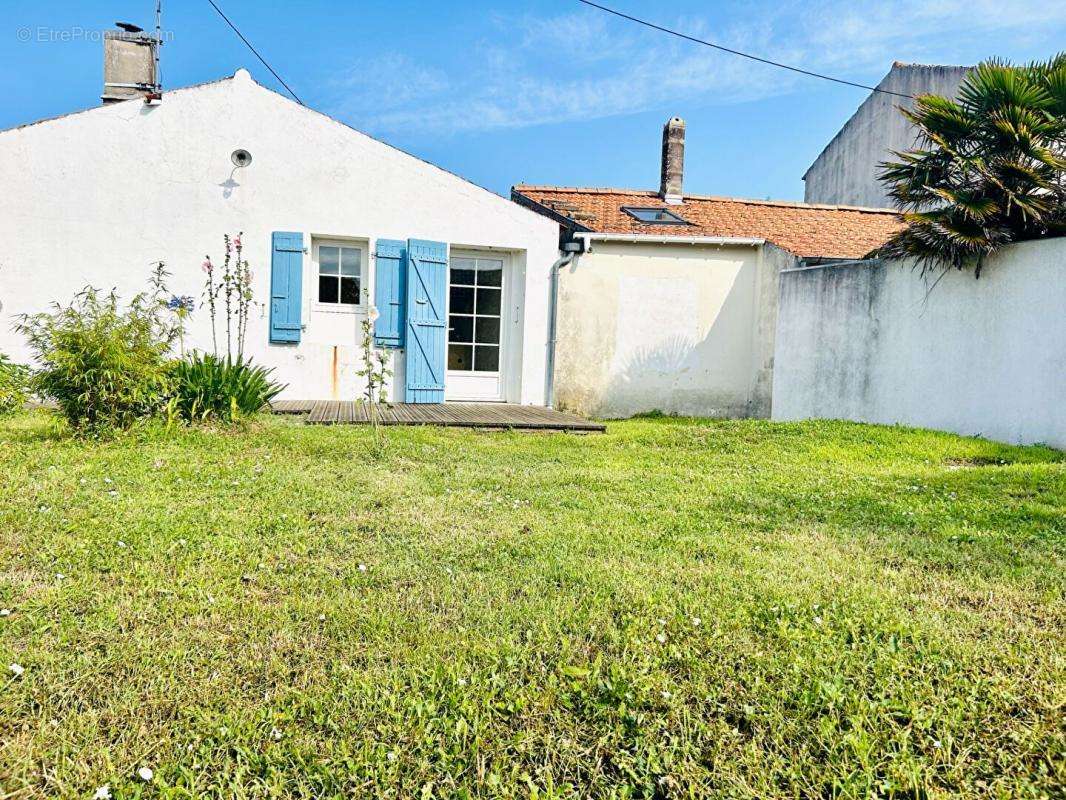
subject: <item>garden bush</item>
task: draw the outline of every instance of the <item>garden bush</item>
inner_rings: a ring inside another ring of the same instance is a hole
[[[43,398],[53,399],[76,432],[91,434],[129,427],[139,420],[159,413],[168,401],[171,386],[168,354],[180,331],[180,323],[168,311],[164,298],[166,273],[161,263],[153,273],[148,290],[135,296],[127,308],[122,308],[117,294],[86,287],[69,306],[56,305],[52,312],[23,316],[18,326],[41,366],[31,380],[30,388]]]
[[[0,416],[19,410],[25,403],[28,398],[30,372],[27,367],[11,362],[9,358],[0,352]]]
[[[174,363],[172,373],[173,382],[171,406],[172,413],[190,422],[213,420],[229,423],[237,422],[260,411],[286,387],[270,379],[273,370],[255,365],[241,357],[234,359],[207,354],[195,353]]]

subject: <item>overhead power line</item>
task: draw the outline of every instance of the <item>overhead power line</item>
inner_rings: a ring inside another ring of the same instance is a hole
[[[212,0],[206,0],[248,48],[279,82],[300,105],[305,105],[302,101],[283,79],[247,39],[216,3]]]
[[[682,39],[755,61],[812,77],[884,94],[911,99],[912,95],[887,90],[819,73],[771,60],[730,48],[685,34],[630,15],[588,0],[577,0],[584,4],[621,18]]]

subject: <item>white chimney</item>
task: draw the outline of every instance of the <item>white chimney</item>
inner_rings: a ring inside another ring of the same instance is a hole
[[[685,139],[685,123],[680,117],[673,117],[664,125],[662,143],[660,194],[668,204],[678,204],[682,202],[682,193]]]
[[[153,36],[131,25],[124,25],[125,30],[107,31],[104,37],[104,89],[101,98],[104,104],[142,97],[148,99],[158,99],[160,89],[156,73],[158,43]]]

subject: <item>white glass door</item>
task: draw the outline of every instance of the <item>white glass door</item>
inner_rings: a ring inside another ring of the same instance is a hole
[[[469,257],[453,256],[449,262],[448,351],[445,395],[448,400],[497,401],[502,399],[502,335],[504,328],[503,299],[505,263],[501,257]]]

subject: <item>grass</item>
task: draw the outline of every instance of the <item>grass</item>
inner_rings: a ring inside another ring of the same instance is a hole
[[[656,419],[612,423],[599,437],[393,428],[386,457],[368,459],[369,430],[267,419],[238,434],[204,429],[132,434],[110,442],[84,443],[68,436],[42,411],[0,422],[0,605],[12,610],[0,623],[0,797],[87,796],[106,782],[114,797],[906,797],[1062,797],[1066,779],[1066,602],[1066,455],[923,431],[833,423],[782,424]],[[151,783],[135,776],[142,765],[155,771]]]

